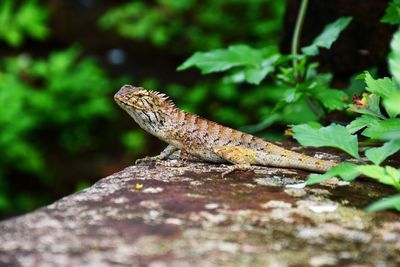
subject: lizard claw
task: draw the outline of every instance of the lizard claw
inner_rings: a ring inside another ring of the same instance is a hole
[[[146,156],[145,158],[141,158],[136,160],[135,163],[135,164],[139,164],[151,161],[156,161],[160,159],[156,156],[154,157],[150,157]]]
[[[235,164],[237,165],[228,166],[228,170],[224,171],[221,176],[223,177],[221,178],[225,178],[225,176],[233,172],[238,170],[240,171],[244,171],[251,170],[251,165],[249,164]]]
[[[174,160],[172,161],[157,161],[156,164],[166,167],[182,167],[186,166],[185,162],[180,160],[176,161]]]
[[[155,161],[155,164],[160,166],[169,167],[182,167],[186,166],[186,160],[181,160],[175,161],[177,160],[169,161],[165,161],[161,159],[157,156],[153,156],[155,157],[147,157],[135,160],[135,164],[147,163],[145,162]]]

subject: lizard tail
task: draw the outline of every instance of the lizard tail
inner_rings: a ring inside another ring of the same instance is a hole
[[[323,173],[327,171],[333,167],[339,164],[338,162],[326,160],[318,159],[308,156],[301,154],[297,153],[295,153],[299,155],[294,155],[292,159],[290,160],[292,161],[291,166],[295,168],[322,173]]]
[[[319,159],[282,148],[277,146],[270,146],[269,144],[268,149],[270,151],[265,151],[257,153],[257,160],[260,165],[290,168],[301,169],[314,172],[323,173],[327,171],[333,167],[339,164],[339,162]]]

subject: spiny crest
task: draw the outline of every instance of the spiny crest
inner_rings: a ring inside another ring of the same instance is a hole
[[[152,96],[153,97],[157,98],[163,102],[167,103],[172,106],[175,107],[175,105],[171,99],[168,98],[170,97],[166,95],[166,94],[158,92],[159,91],[151,90],[147,90],[147,92],[149,92]],[[145,88],[144,90],[146,90]]]
[[[174,103],[170,100],[168,98],[165,94],[152,90],[148,90],[141,87],[136,87],[129,85],[125,85],[115,94],[114,98],[118,104],[124,108],[128,106],[139,109],[140,110],[144,110],[144,104],[148,105],[148,109],[151,105],[160,106],[175,107]]]

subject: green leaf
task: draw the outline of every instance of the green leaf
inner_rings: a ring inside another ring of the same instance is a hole
[[[261,65],[263,58],[261,51],[257,50],[245,45],[236,45],[228,47],[227,49],[220,49],[214,50],[207,52],[198,52],[193,55],[189,58],[181,65],[176,69],[179,71],[187,69],[191,67],[196,67],[200,69],[203,74],[225,71],[234,67],[241,66],[251,66],[256,67]]]
[[[261,67],[250,67],[246,69],[245,68],[244,75],[245,79],[248,83],[258,85],[268,74],[272,73],[275,69],[275,62],[278,60],[279,56],[277,55],[273,55],[265,60],[261,63]]]
[[[274,67],[272,66],[268,66],[265,68],[257,68],[253,67],[251,68],[247,68],[244,72],[245,81],[249,82],[248,83],[257,85],[270,73],[274,70]]]
[[[398,30],[394,35],[392,40],[391,43],[391,52],[389,56],[389,68],[391,73],[399,86],[400,84],[400,30]],[[399,5],[400,6],[400,0],[396,0],[398,1]],[[398,7],[399,10],[400,8],[400,7]]]
[[[356,170],[358,165],[346,162],[344,162],[330,169],[330,170],[323,174],[311,174],[306,182],[307,185],[310,185],[322,182],[336,176],[340,177],[344,180],[351,181],[349,180],[354,180],[356,177],[360,175],[360,171]]]
[[[365,136],[374,139],[385,140],[400,139],[400,119],[398,118],[391,118],[393,119],[381,120],[377,120],[370,123],[367,129],[365,129],[361,134]]]
[[[231,75],[225,77],[223,81],[228,82],[240,83],[245,81],[251,84],[253,84],[258,85],[268,74],[272,73],[275,69],[275,64],[279,57],[279,55],[274,55],[264,60],[261,64],[261,66],[250,66]]]
[[[365,73],[365,81],[367,88],[366,86],[367,91],[383,97],[387,97],[393,94],[397,89],[396,83],[391,79],[387,77],[386,77],[382,79],[377,79],[375,80],[367,70]]]
[[[369,73],[370,72],[365,72],[365,82],[367,86],[367,91],[368,91],[382,97],[384,101],[383,103],[386,110],[390,117],[392,118],[398,115],[400,110],[399,105],[393,106],[390,102],[388,106],[386,100],[392,100],[393,96],[398,95],[400,92],[398,89],[395,81],[387,77],[380,79],[375,80]],[[400,47],[400,41],[399,44]]]
[[[396,189],[400,191],[400,172],[394,168],[389,166],[383,167],[382,167],[375,165],[363,165],[361,166],[357,166],[357,168],[356,169],[366,176],[374,179],[380,182],[381,183],[394,186]]]
[[[389,5],[386,10],[385,14],[380,21],[383,23],[386,23],[394,25],[399,24],[400,24],[400,0],[393,0]]]
[[[379,104],[380,102],[380,97],[374,94],[363,94],[363,98],[360,100],[358,100],[362,103],[358,104],[353,104],[349,105],[349,110],[357,113],[371,115],[378,118],[385,119],[380,110]]]
[[[400,91],[397,91],[389,97],[383,100],[383,103],[388,113],[392,115],[391,117],[394,117],[400,114]]]
[[[305,55],[314,56],[318,55],[319,51],[319,48],[324,48],[329,49],[332,45],[337,39],[342,31],[348,26],[352,19],[351,17],[342,17],[331,23],[326,26],[321,34],[314,39],[313,43],[309,46],[302,48],[302,51]]]
[[[397,210],[398,211],[400,211],[400,194],[399,194],[384,198],[375,202],[368,206],[365,210],[368,212],[373,212],[387,209],[391,209],[393,208]]]
[[[353,134],[358,131],[368,126],[373,122],[377,120],[379,120],[375,117],[370,115],[365,114],[359,117],[358,117],[349,124],[346,127],[351,134]]]
[[[334,124],[319,129],[315,129],[305,124],[293,126],[294,137],[300,144],[304,146],[321,147],[334,147],[342,150],[354,157],[359,159],[357,136],[350,134],[346,127],[340,125]]]
[[[396,140],[392,140],[388,142],[385,143],[382,147],[376,148],[371,148],[367,150],[366,150],[365,154],[367,158],[375,164],[378,165],[388,157],[392,155],[400,150],[400,139]]]
[[[314,97],[318,98],[318,99],[323,105],[326,108],[330,111],[335,110],[340,110],[344,109],[347,105],[346,100],[348,100],[348,98],[347,94],[342,91],[334,89],[332,89],[321,87],[317,87],[315,91]]]

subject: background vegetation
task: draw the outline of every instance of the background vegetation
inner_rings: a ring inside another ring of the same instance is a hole
[[[374,144],[385,143],[381,148],[370,148],[366,155],[372,164],[361,167],[373,169],[377,174],[371,177],[400,189],[400,173],[395,167],[380,167],[383,160],[400,150],[398,120],[400,43],[398,33],[392,40],[389,75],[384,69],[360,69],[343,77],[320,63],[344,31],[359,19],[353,14],[335,17],[327,23],[318,25],[318,31],[306,45],[301,37],[302,23],[309,16],[306,12],[308,1],[299,1],[223,0],[209,1],[181,0],[83,1],[2,0],[0,4],[0,140],[0,217],[6,217],[33,209],[69,193],[84,188],[100,178],[134,162],[135,158],[160,150],[163,144],[145,134],[113,102],[112,96],[122,84],[129,83],[166,92],[185,110],[201,114],[220,123],[251,132],[268,139],[281,140],[287,125],[303,124],[292,128],[296,139],[304,145],[332,146],[343,149],[359,159],[356,133],[366,127],[362,134]],[[310,184],[343,173],[342,178],[354,179],[358,173],[368,174],[372,172],[346,165],[324,176],[311,177]],[[399,24],[400,1],[394,0],[388,9],[382,23]],[[315,142],[327,134],[324,130],[333,135],[348,136],[332,144],[332,140]],[[346,125],[356,113],[362,114],[345,127],[335,124],[322,129],[318,121],[327,125],[334,122]],[[289,32],[291,52],[284,54],[285,44],[284,32]],[[377,70],[391,77],[377,80],[369,73],[375,74]],[[290,21],[290,14],[299,22],[288,26],[283,23],[286,8],[285,21]],[[383,207],[400,207],[397,195],[397,201]],[[315,136],[309,143],[302,136]],[[381,134],[386,131],[390,127],[392,135]],[[351,106],[353,95],[360,95]],[[361,74],[356,80],[348,78]]]

